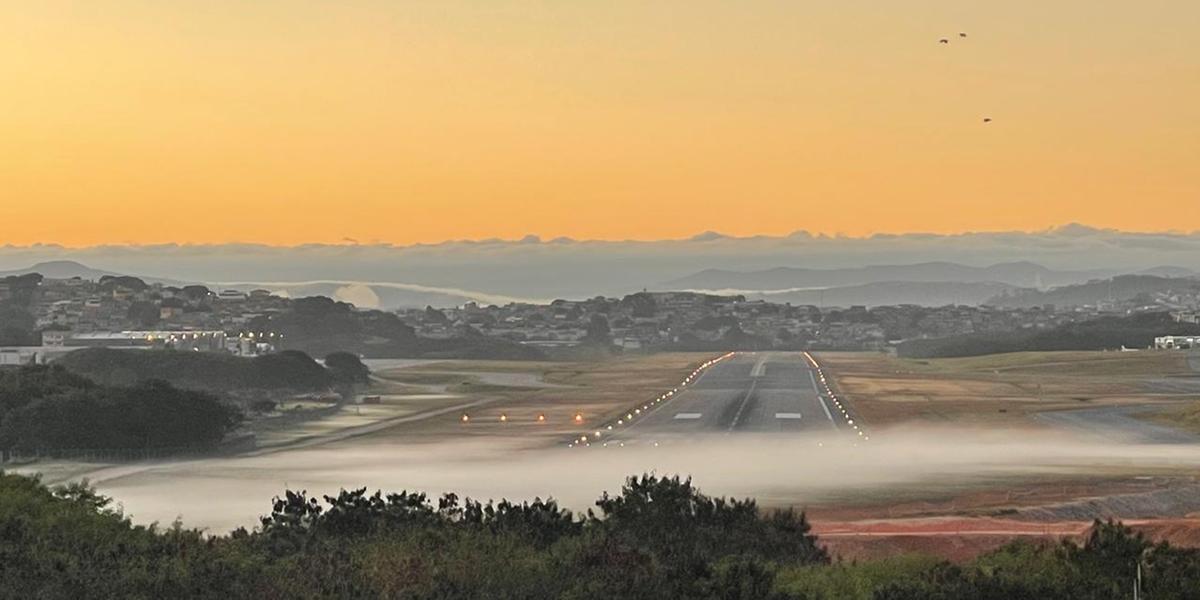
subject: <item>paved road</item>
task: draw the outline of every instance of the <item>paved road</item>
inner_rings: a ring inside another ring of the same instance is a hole
[[[1035,415],[1035,419],[1066,429],[1072,430],[1083,436],[1106,440],[1116,439],[1129,442],[1149,444],[1195,444],[1200,442],[1200,437],[1188,431],[1161,425],[1137,418],[1138,413],[1155,409],[1150,406],[1119,406],[1097,408],[1042,412]]]
[[[617,428],[601,438],[609,442],[656,441],[702,434],[725,433],[777,433],[828,432],[839,429],[829,403],[818,395],[813,373],[802,353],[763,352],[759,353],[741,353],[704,371],[702,375],[668,401],[651,407],[650,412],[635,419],[632,424]]]

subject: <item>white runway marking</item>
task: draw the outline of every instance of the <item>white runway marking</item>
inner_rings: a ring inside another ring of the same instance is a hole
[[[689,420],[699,419],[702,417],[702,413],[677,413],[674,417],[674,419],[678,419]]]
[[[821,395],[813,370],[809,368],[808,372],[813,389],[817,396],[818,401],[828,418],[831,424],[837,429],[837,425],[827,405],[823,396]]]
[[[761,356],[756,363],[752,369],[750,375],[752,377],[761,377],[765,375],[766,370],[767,356]]]
[[[779,413],[775,413],[775,419],[795,419],[797,420],[802,418],[802,414],[798,412],[783,412]]]

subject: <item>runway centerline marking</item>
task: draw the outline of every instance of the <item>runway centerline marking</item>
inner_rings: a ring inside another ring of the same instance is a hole
[[[689,420],[693,420],[702,418],[702,413],[677,413],[674,417],[674,419]]]
[[[798,412],[779,412],[775,414],[775,419],[793,419],[797,420],[802,419],[802,414]]]
[[[757,385],[758,379],[753,379],[750,387],[742,400],[729,428],[729,432],[732,432],[736,427],[749,400],[753,394]]]
[[[763,356],[764,357],[760,357],[754,366],[751,371],[750,376],[755,378],[764,376],[766,371],[766,367],[767,357]]]

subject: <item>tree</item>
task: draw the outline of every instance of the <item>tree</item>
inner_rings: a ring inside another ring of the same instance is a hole
[[[620,305],[630,309],[633,317],[638,318],[647,318],[652,317],[656,314],[657,308],[657,304],[652,295],[648,293],[642,292],[625,296],[620,302]]]
[[[149,286],[142,279],[131,276],[111,276],[105,275],[100,278],[98,282],[101,289],[108,291],[118,288],[122,288],[138,292],[146,290]]]
[[[146,381],[130,387],[102,386],[67,372],[60,366],[29,366],[0,373],[0,449],[123,449],[164,448],[212,444],[218,442],[239,423],[241,415],[237,410],[207,393],[178,389],[163,381]]]
[[[41,336],[36,333],[36,320],[30,312],[23,308],[12,304],[0,303],[0,345],[26,346],[31,345],[39,345]]]
[[[335,382],[348,385],[357,385],[370,383],[370,370],[360,359],[357,355],[346,352],[334,352],[325,357],[324,364],[331,372]]]
[[[425,320],[433,323],[446,324],[450,322],[449,318],[445,314],[445,313],[429,305],[427,305],[424,311],[424,316]]]
[[[613,341],[608,320],[603,314],[595,313],[590,318],[583,341],[586,344],[600,346],[611,346]]]
[[[740,555],[762,557],[787,556],[803,564],[828,562],[828,555],[817,543],[804,514],[787,510],[761,515],[755,501],[710,497],[703,494],[687,478],[644,476],[628,478],[619,496],[611,497],[606,493],[595,503],[603,515],[599,526],[613,533],[636,541],[637,546],[648,548],[664,560],[677,564],[692,564],[704,557],[715,558]]]
[[[160,320],[161,312],[158,306],[152,302],[144,301],[134,301],[130,306],[127,312],[127,318],[140,326],[149,328],[158,324]]]
[[[180,294],[193,303],[201,303],[207,301],[212,295],[211,290],[205,286],[199,285],[187,285],[180,289]]]

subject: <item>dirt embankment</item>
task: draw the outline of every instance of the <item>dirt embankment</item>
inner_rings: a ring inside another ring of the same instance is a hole
[[[1021,518],[1046,522],[1070,520],[1112,519],[1149,519],[1163,517],[1184,517],[1200,513],[1200,484],[1183,484],[1145,492],[1094,497],[1019,509],[1017,513]]]
[[[976,518],[933,518],[848,522],[816,522],[813,528],[832,555],[844,560],[874,560],[905,553],[925,554],[957,562],[963,562],[997,549],[1015,540],[1041,544],[1057,544],[1067,540],[1081,543],[1089,533],[1092,521],[1031,522],[1008,519]],[[1165,541],[1180,547],[1200,547],[1200,518],[1171,519],[1125,520],[1126,524],[1155,542]]]

